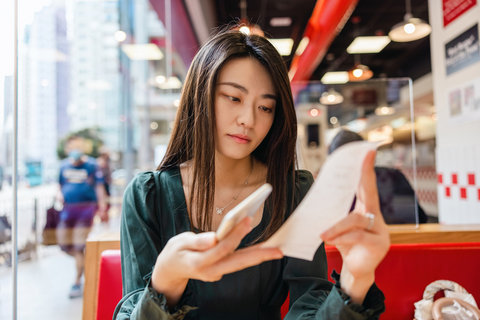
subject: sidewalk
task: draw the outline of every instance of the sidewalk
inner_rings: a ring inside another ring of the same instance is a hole
[[[38,249],[38,259],[21,261],[18,266],[17,320],[34,320],[38,319],[61,320],[82,320],[83,298],[69,299],[68,294],[75,277],[75,260],[60,250],[58,246],[45,247],[41,246]],[[0,264],[0,320],[12,320],[12,269]],[[91,236],[119,230],[120,222],[119,212],[112,209],[110,216],[111,217],[108,227],[97,223],[92,229]]]
[[[39,258],[36,260],[30,260],[19,263],[18,270],[18,301],[17,316],[18,320],[31,320],[38,319],[61,320],[82,320],[83,298],[69,299],[68,294],[71,286],[75,277],[75,260],[62,252],[58,246],[53,246],[39,249]],[[0,268],[0,319],[5,320],[12,319],[12,269],[2,265]]]

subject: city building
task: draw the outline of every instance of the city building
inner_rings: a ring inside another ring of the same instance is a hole
[[[120,149],[121,130],[119,132],[121,111],[120,92],[119,45],[114,36],[119,29],[119,12],[118,1],[110,1],[70,1],[72,22],[71,39],[71,80],[70,85],[71,93],[68,111],[71,132],[87,128],[100,128],[103,134],[102,138],[108,148],[115,151]]]
[[[59,5],[43,7],[35,16],[26,36],[25,52],[26,65],[24,70],[18,70],[26,76],[19,83],[19,92],[25,89],[24,94],[19,100],[20,109],[25,108],[19,115],[19,128],[20,136],[26,135],[25,144],[21,143],[25,150],[18,153],[22,155],[19,162],[26,166],[26,176],[32,166],[37,167],[39,162],[42,169],[42,177],[44,181],[55,181],[58,173],[57,144],[62,135],[68,131],[68,121],[66,114],[69,88],[68,65],[69,56],[66,27],[65,8]],[[47,131],[46,128],[55,128]]]

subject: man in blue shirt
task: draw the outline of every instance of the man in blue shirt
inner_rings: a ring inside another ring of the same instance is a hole
[[[63,161],[60,171],[59,177],[60,191],[59,196],[64,204],[63,210],[60,214],[60,221],[57,227],[57,240],[62,250],[76,259],[76,264],[77,274],[75,282],[71,289],[69,296],[71,298],[82,296],[81,279],[84,270],[85,260],[84,251],[87,237],[91,229],[93,218],[97,210],[102,214],[106,214],[105,193],[104,180],[102,172],[96,163],[94,159],[84,155],[85,145],[85,140],[81,137],[73,136],[68,139],[66,143],[66,150],[69,157]]]

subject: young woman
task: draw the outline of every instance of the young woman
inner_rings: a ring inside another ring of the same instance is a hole
[[[327,264],[324,246],[320,246],[312,262],[282,256],[279,249],[260,249],[260,243],[272,235],[290,215],[313,183],[312,175],[306,171],[296,171],[295,143],[297,130],[295,111],[286,68],[275,48],[264,38],[228,30],[216,35],[202,47],[194,59],[188,73],[168,150],[157,171],[138,174],[125,192],[122,217],[121,238],[123,286],[124,297],[117,307],[113,319],[280,319],[280,308],[290,292],[290,310],[286,319],[377,319],[384,309],[383,295],[374,283],[374,270],[389,249],[388,230],[380,213],[373,166],[374,153],[370,154],[364,164],[361,186],[357,195],[357,211],[320,236],[340,250],[344,263],[335,285],[327,281]],[[224,240],[216,241],[214,232],[227,212],[266,182],[272,184],[274,191],[253,218],[247,218],[233,229]]]

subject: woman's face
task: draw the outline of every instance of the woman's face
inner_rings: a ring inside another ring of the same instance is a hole
[[[250,155],[264,139],[273,124],[277,94],[270,75],[266,68],[253,58],[240,58],[229,61],[222,69],[219,74],[215,91],[216,139],[216,151],[225,156],[232,159],[242,159]]]

